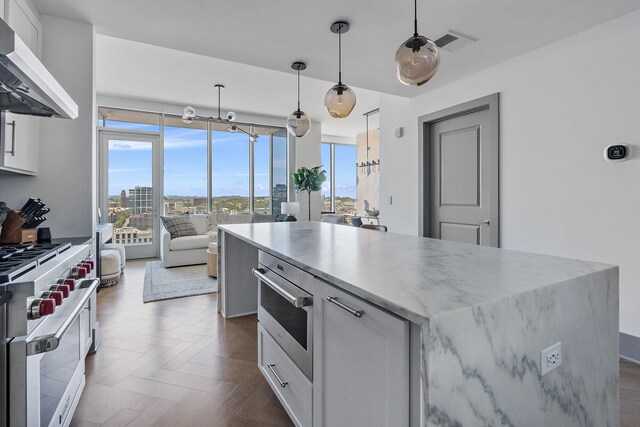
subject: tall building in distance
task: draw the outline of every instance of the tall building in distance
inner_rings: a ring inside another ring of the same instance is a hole
[[[153,211],[153,192],[152,187],[148,187],[136,186],[135,188],[129,189],[128,203],[132,214],[140,214]]]
[[[121,191],[120,200],[120,207],[124,208],[128,207],[128,201],[125,189]]]

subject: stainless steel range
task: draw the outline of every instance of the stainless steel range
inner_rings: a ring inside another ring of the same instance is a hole
[[[93,248],[89,245],[0,245],[0,336],[6,344],[0,346],[0,362],[3,368],[0,384],[3,400],[0,406],[0,426],[65,426],[69,425],[84,386],[84,361],[87,353],[96,349],[98,342],[97,324],[95,316],[95,294],[100,282],[95,277],[95,262],[93,258]]]

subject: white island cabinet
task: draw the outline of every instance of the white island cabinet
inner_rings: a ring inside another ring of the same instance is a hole
[[[327,284],[320,284],[314,287],[314,421],[313,426],[337,427],[341,426],[366,427],[384,426],[391,427],[409,425],[409,322]]]
[[[0,169],[28,175],[36,174],[38,170],[38,155],[37,144],[39,133],[39,117],[11,113],[7,112],[3,116],[1,127],[1,142]],[[33,10],[28,1],[24,0],[4,0],[4,19],[7,23],[25,43],[37,57],[41,58],[42,44],[42,28],[39,18],[38,13]]]

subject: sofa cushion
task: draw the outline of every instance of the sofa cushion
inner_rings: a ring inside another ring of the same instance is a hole
[[[172,238],[169,244],[169,248],[171,251],[175,251],[195,249],[207,249],[211,239],[206,235],[196,235],[180,237],[176,238]]]
[[[192,236],[198,234],[195,229],[189,217],[190,216],[173,216],[167,217],[161,216],[162,221],[165,228],[171,235],[172,239],[179,237],[188,236]]]
[[[252,216],[252,223],[261,223],[274,222],[275,220],[275,216],[268,214],[257,213],[253,213]]]
[[[252,214],[248,213],[239,213],[241,214],[236,214],[230,215],[230,224],[242,224],[251,223],[252,221]]]
[[[209,221],[209,215],[205,214],[193,214],[189,216],[189,217],[197,234],[201,235],[206,234],[209,229],[208,225]]]

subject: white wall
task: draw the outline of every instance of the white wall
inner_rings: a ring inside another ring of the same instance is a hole
[[[590,260],[620,265],[620,330],[640,337],[640,265],[638,261],[640,253],[640,123],[640,11],[621,17],[545,47],[442,87],[408,101],[385,95],[381,100],[381,173],[382,221],[394,231],[417,235],[418,228],[417,183],[418,117],[433,112],[496,92],[500,93],[500,186],[501,247]],[[611,163],[603,160],[603,149],[614,142],[631,144],[636,155],[627,162]],[[405,127],[405,137],[394,139],[393,130],[399,126]],[[393,194],[393,206],[386,205],[385,198]]]
[[[40,197],[51,209],[43,226],[50,226],[53,237],[76,237],[93,236],[95,228],[95,172],[94,55],[94,31],[91,25],[50,16],[42,14],[41,19],[43,27],[43,53],[42,62],[78,105],[80,114],[76,120],[52,119],[40,119],[39,172],[37,176],[30,177],[7,173],[0,176],[0,198],[11,207],[19,209],[29,196]]]

